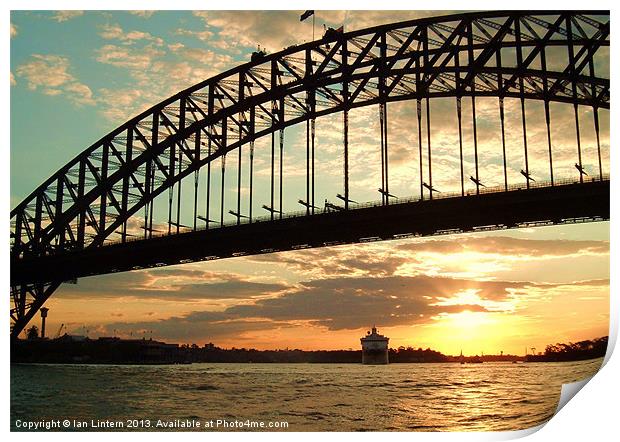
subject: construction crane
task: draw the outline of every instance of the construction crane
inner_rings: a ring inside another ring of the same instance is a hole
[[[66,324],[62,323],[59,328],[55,336],[55,339],[58,339],[60,336],[63,329],[64,327],[65,329],[65,325]]]

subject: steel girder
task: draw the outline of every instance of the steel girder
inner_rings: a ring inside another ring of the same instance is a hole
[[[197,84],[160,103],[124,124],[81,153],[39,187],[11,212],[11,260],[54,254],[102,246],[111,239],[128,240],[128,220],[141,209],[149,207],[154,198],[187,176],[242,145],[289,126],[335,112],[393,101],[441,97],[509,97],[569,103],[609,109],[609,78],[596,76],[596,55],[600,48],[609,46],[610,26],[608,12],[574,11],[528,13],[524,11],[471,13],[394,23],[333,36],[264,56]],[[54,281],[44,286],[12,286],[14,324],[21,324],[37,310],[62,281]],[[567,48],[569,55],[561,69],[549,70],[541,60],[547,50],[554,47]],[[145,220],[144,234],[150,234]]]

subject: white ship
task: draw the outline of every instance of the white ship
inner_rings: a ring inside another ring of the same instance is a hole
[[[362,347],[362,364],[389,364],[388,355],[388,346],[389,338],[378,333],[376,327],[372,326],[372,331],[368,331],[366,336],[365,336],[360,339]]]

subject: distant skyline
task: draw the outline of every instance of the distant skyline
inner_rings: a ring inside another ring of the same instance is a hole
[[[151,337],[173,342],[205,344],[210,341],[222,347],[329,349],[359,348],[359,339],[374,323],[390,340],[390,346],[430,347],[446,354],[523,353],[525,347],[543,351],[546,344],[581,340],[607,335],[609,316],[609,222],[403,240],[270,254],[80,279],[76,285],[64,284],[49,301],[48,336],[54,336],[62,322],[70,333],[96,336]],[[271,52],[311,39],[311,21],[299,23],[300,11],[197,11],[46,11],[12,11],[11,20],[11,208],[70,159],[130,117],[183,88],[249,60],[257,44]],[[391,189],[398,195],[411,195],[417,186],[411,179],[416,164],[417,128],[411,125],[414,103],[391,104],[393,164]],[[377,120],[374,108],[352,111],[352,181],[360,201],[376,199],[377,177],[367,171],[376,155]],[[317,37],[325,24],[350,30],[381,23],[449,13],[445,11],[317,11]],[[438,146],[437,173],[454,174],[456,124],[452,100],[432,103],[433,146]],[[555,155],[558,176],[574,177],[575,131],[571,106],[553,105]],[[318,145],[329,158],[322,167],[325,185],[337,182],[339,170],[340,119],[318,119]],[[539,103],[528,104],[528,137],[532,158],[530,169],[537,178],[545,180],[546,133]],[[491,152],[498,143],[496,100],[478,99],[479,151]],[[516,183],[522,166],[520,120],[515,103],[507,102],[510,176]],[[591,111],[581,108],[584,165],[588,171],[597,169]],[[285,206],[293,211],[300,188],[299,171],[293,171]],[[609,153],[609,112],[601,110],[602,147]],[[288,160],[302,143],[297,129],[287,131]],[[490,186],[499,161],[495,157],[480,169]],[[257,157],[257,176],[266,176],[266,164]],[[609,70],[609,59],[599,58],[597,69]],[[471,127],[465,125],[465,141],[470,149]],[[436,186],[449,192],[448,183],[438,178]],[[604,157],[604,171],[609,172],[609,157]],[[550,54],[549,64],[562,55]],[[39,315],[30,324],[40,325]],[[468,149],[467,168],[472,166]],[[257,152],[266,146],[257,142]]]

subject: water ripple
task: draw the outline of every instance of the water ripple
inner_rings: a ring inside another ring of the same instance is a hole
[[[11,365],[11,421],[70,418],[85,420],[141,418],[155,420],[193,419],[200,420],[223,419],[288,421],[290,431],[497,431],[523,429],[545,422],[553,415],[559,398],[561,384],[590,376],[600,368],[601,359],[589,361],[562,363],[537,363],[525,364],[487,363],[463,368],[456,364],[394,364],[387,366],[312,364],[199,364],[172,366],[35,365],[17,364]]]

